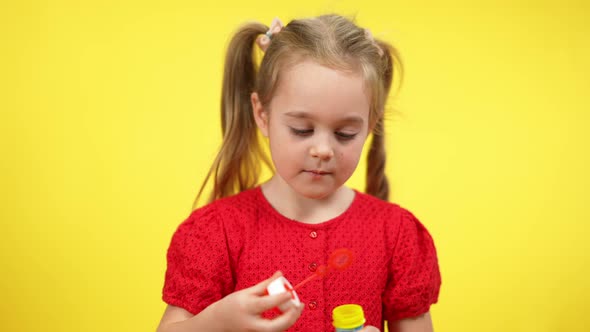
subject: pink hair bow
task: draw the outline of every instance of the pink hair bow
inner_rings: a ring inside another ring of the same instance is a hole
[[[256,41],[257,44],[263,52],[265,52],[270,44],[273,35],[279,32],[280,32],[283,27],[283,23],[278,18],[274,18],[268,30],[265,35],[262,35],[257,38]]]

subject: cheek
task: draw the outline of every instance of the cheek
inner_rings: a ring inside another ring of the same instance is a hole
[[[347,145],[340,149],[338,153],[339,159],[342,164],[348,168],[355,168],[359,161],[361,156],[364,142],[356,142],[353,144]]]
[[[269,143],[271,156],[276,167],[285,170],[295,168],[297,168],[298,162],[301,158],[301,152],[305,150],[303,145],[299,142],[289,133],[276,131],[269,138]]]
[[[292,150],[297,148],[293,137],[288,132],[275,130],[271,136],[269,136],[269,142],[270,146],[274,153],[283,154],[288,154],[288,151],[292,151]]]

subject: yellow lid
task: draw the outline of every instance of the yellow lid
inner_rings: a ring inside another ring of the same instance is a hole
[[[363,310],[361,306],[356,304],[344,304],[346,305],[341,305],[333,309],[332,315],[333,319],[333,326],[336,328],[346,329],[355,328],[361,326],[365,323],[365,319]]]

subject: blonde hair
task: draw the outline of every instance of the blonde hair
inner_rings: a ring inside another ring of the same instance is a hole
[[[254,52],[256,38],[267,31],[268,27],[259,23],[249,23],[238,29],[229,44],[225,62],[221,103],[222,145],[200,189],[193,205],[195,209],[207,183],[212,180],[213,189],[208,202],[257,186],[262,165],[273,168],[263,148],[254,119],[250,96],[256,90],[263,106],[269,104],[278,85],[281,73],[288,67],[308,59],[330,68],[346,71],[361,71],[365,80],[365,86],[371,97],[369,121],[373,136],[367,158],[366,192],[383,200],[388,200],[389,187],[385,171],[385,154],[383,121],[384,109],[394,76],[394,64],[398,65],[400,73],[403,67],[398,51],[386,42],[374,39],[368,31],[359,27],[347,18],[336,15],[325,15],[314,18],[293,20],[278,33],[274,34],[258,68],[255,63]]]

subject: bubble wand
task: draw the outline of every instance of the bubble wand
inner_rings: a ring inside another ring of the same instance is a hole
[[[328,260],[328,265],[322,265],[318,267],[316,271],[292,288],[296,290],[316,278],[322,278],[326,276],[330,271],[335,270],[342,271],[349,267],[352,263],[354,259],[354,256],[351,250],[346,248],[341,248],[333,251],[330,256]]]
[[[282,276],[272,281],[267,287],[266,294],[273,295],[288,291],[291,295],[291,300],[295,305],[299,305],[300,303],[299,297],[297,296],[296,289],[301,287],[305,284],[316,278],[323,278],[331,271],[336,270],[340,271],[344,270],[350,266],[355,258],[351,249],[341,248],[332,252],[329,257],[327,266],[323,265],[319,266],[316,271],[294,287],[292,287],[288,280]],[[286,304],[283,304],[277,308],[284,313],[290,307]]]

